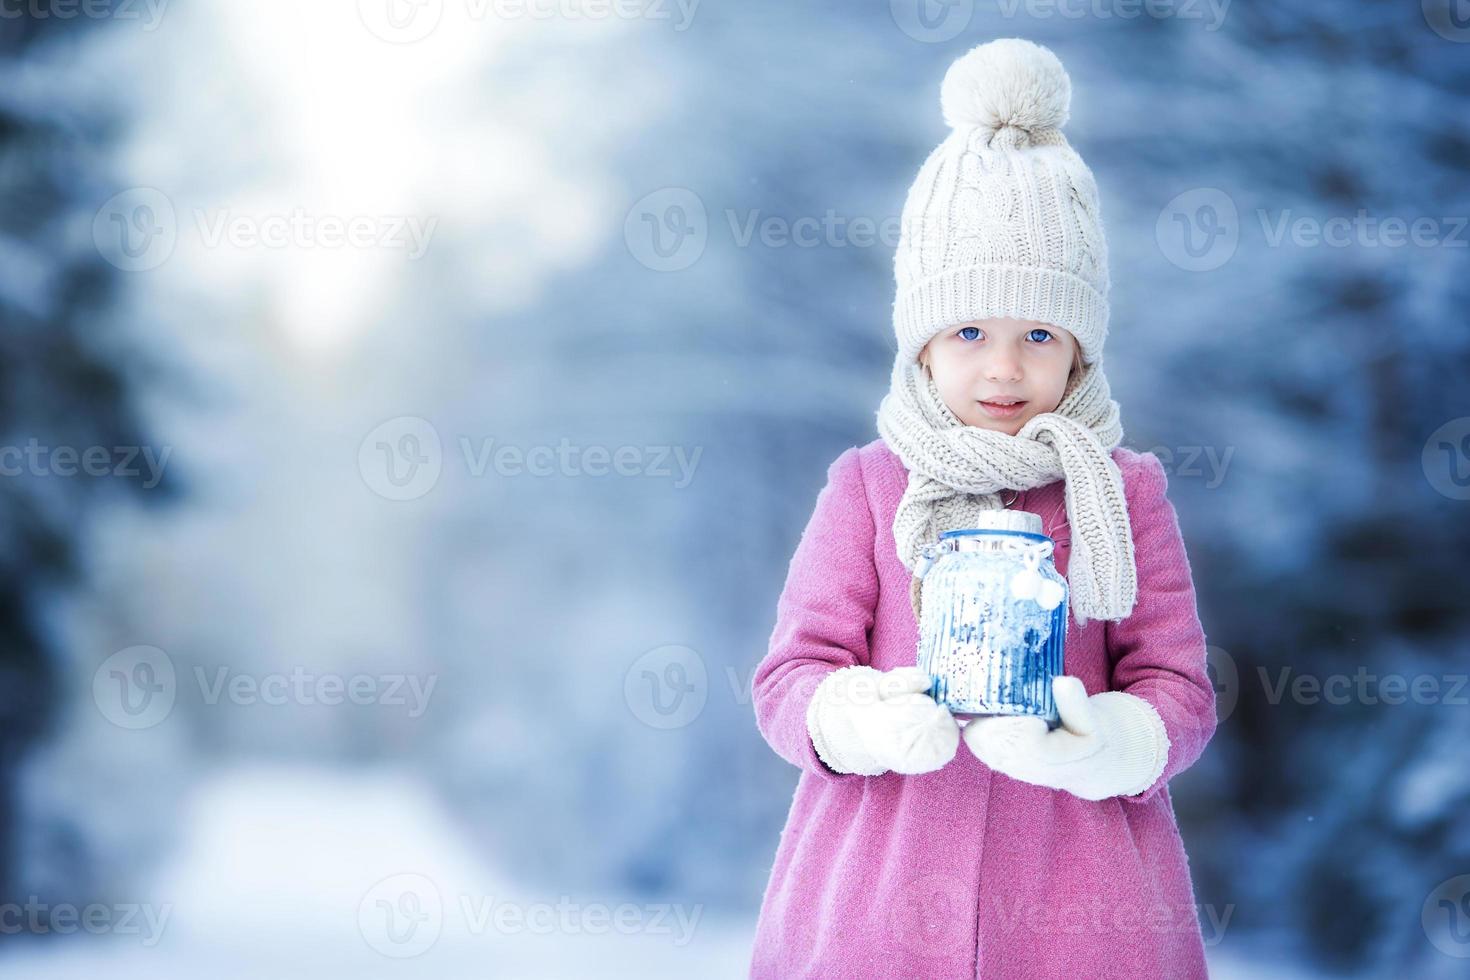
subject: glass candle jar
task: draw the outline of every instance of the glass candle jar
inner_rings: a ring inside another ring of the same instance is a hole
[[[933,677],[930,694],[960,719],[989,715],[1032,715],[1044,718],[1052,728],[1060,723],[1051,686],[1053,677],[1062,673],[1068,615],[1067,584],[1053,564],[1054,540],[1041,533],[1041,516],[1026,511],[998,510],[984,513],[975,528],[942,532],[939,541],[927,547],[916,571],[922,581],[918,666]]]

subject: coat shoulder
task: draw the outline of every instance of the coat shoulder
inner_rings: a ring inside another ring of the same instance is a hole
[[[864,447],[852,446],[842,451],[829,465],[827,472],[827,487],[824,492],[830,494],[848,506],[852,506],[859,502],[868,503],[868,478],[866,474],[869,465],[864,456]]]
[[[900,462],[897,456],[879,436],[861,447],[857,447],[857,451],[868,465],[879,463]]]
[[[1123,481],[1125,495],[1131,504],[1148,503],[1164,496],[1168,482],[1163,464],[1157,455],[1148,451],[1139,451],[1123,446],[1118,446],[1112,450],[1110,455],[1119,468]]]
[[[858,449],[864,474],[869,487],[882,499],[886,499],[896,492],[900,497],[908,481],[908,470],[900,458],[880,436]]]

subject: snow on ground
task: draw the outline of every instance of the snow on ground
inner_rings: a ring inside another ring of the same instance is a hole
[[[57,980],[163,980],[209,976],[214,980],[322,980],[542,978],[744,978],[748,967],[755,917],[609,895],[554,894],[528,889],[497,875],[461,843],[453,822],[426,786],[410,773],[261,765],[219,772],[199,788],[181,819],[182,846],[144,890],[127,935],[86,935],[7,943],[0,957],[0,977]],[[1253,949],[1247,937],[1232,933],[1208,954],[1214,980],[1301,980],[1318,975],[1289,965],[1288,958]]]
[[[437,980],[593,976],[737,978],[746,973],[754,927],[750,917],[713,915],[698,905],[682,906],[611,895],[541,893],[506,882],[461,845],[449,817],[412,774],[263,766],[220,773],[200,788],[180,825],[184,835],[178,853],[136,901],[144,907],[129,935],[85,935],[8,944],[0,960],[0,976],[76,980],[159,980],[208,976],[222,980],[313,980],[433,977]]]

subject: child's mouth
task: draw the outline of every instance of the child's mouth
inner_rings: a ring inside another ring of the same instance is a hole
[[[983,409],[990,417],[998,419],[1009,419],[1019,416],[1027,403],[1023,401],[1006,404],[984,401],[978,402]]]

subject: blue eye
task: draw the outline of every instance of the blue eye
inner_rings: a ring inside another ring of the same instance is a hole
[[[1028,338],[1035,340],[1037,339],[1034,335],[1041,334],[1044,336],[1036,342],[1043,343],[1052,338],[1050,332],[1042,328],[1035,328],[1028,332]]]
[[[968,341],[977,339],[980,333],[979,328],[972,326],[962,328],[957,335]]]

